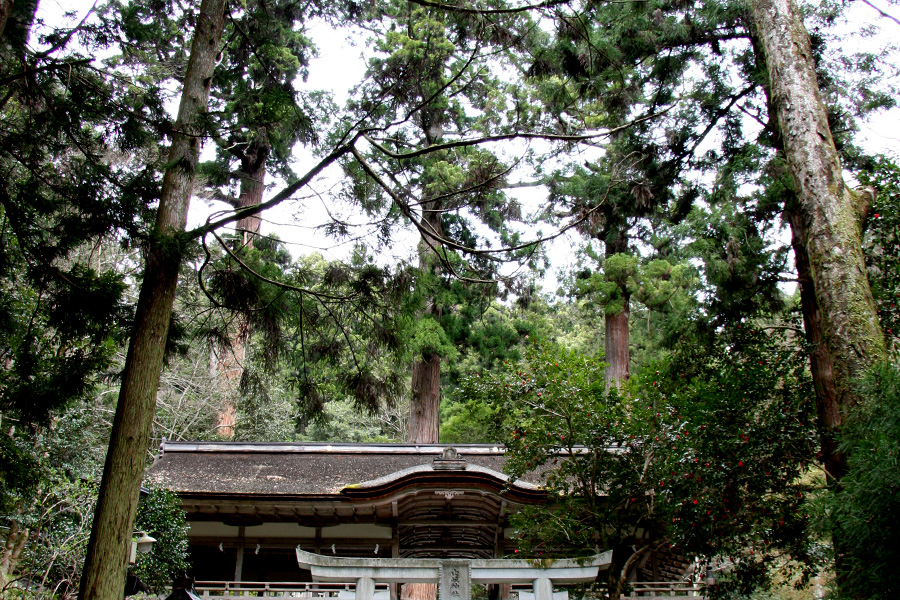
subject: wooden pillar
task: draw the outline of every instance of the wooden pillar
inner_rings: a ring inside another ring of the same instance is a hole
[[[504,530],[504,526],[507,507],[507,500],[502,500],[498,516],[497,527],[495,534],[495,545],[493,558],[504,558],[504,543],[505,539]],[[506,600],[512,597],[512,589],[511,584],[507,583],[496,584],[498,588],[496,593],[499,600]]]
[[[235,567],[234,581],[238,582],[242,581],[242,575],[244,551],[245,526],[240,526],[238,529],[238,536]]]
[[[399,527],[395,519],[392,528],[391,558],[400,558]],[[399,600],[400,596],[400,584],[395,582],[389,584],[390,600]],[[396,501],[393,504],[396,518]]]

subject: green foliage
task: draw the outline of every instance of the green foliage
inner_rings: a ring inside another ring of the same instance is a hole
[[[29,538],[15,567],[16,579],[24,583],[23,598],[74,598],[77,592],[86,547],[91,528],[96,491],[91,485],[82,481],[72,481],[56,470],[42,473],[42,480],[30,498],[28,508],[21,507],[8,516],[7,524],[25,531]]]
[[[196,333],[226,353],[234,342],[235,321],[242,318],[251,338],[235,404],[241,416],[242,436],[262,435],[267,440],[290,435],[288,424],[275,422],[289,416],[306,418],[321,413],[327,400],[349,398],[362,410],[375,411],[385,404],[393,404],[403,391],[398,364],[409,354],[411,345],[418,343],[414,351],[452,351],[436,329],[422,329],[418,337],[409,333],[416,325],[409,315],[419,306],[409,270],[402,264],[392,269],[375,265],[374,257],[358,247],[349,263],[324,260],[321,255],[313,254],[293,261],[278,238],[258,238],[252,248],[236,247],[227,256],[209,254],[198,275],[206,298],[198,298],[192,310],[205,311],[210,301],[216,309],[213,318],[206,318]],[[284,397],[293,392],[296,407],[287,407],[271,399]]]
[[[425,316],[415,322],[410,344],[410,348],[414,356],[421,358],[426,358],[434,356],[440,356],[444,358],[452,358],[455,354],[455,349],[449,342],[447,335],[436,320],[429,316]]]
[[[0,353],[5,359],[6,368],[0,370],[0,410],[27,423],[47,422],[50,412],[90,393],[99,375],[110,365],[117,343],[122,340],[124,320],[128,312],[121,304],[124,288],[121,274],[110,272],[100,274],[84,265],[75,264],[66,274],[58,273],[30,281],[20,271],[8,274],[0,285],[0,316],[6,334],[0,344]]]
[[[532,555],[615,550],[610,586],[618,585],[621,570],[634,549],[667,547],[690,556],[733,562],[720,589],[749,590],[764,581],[786,550],[798,564],[813,565],[804,500],[810,486],[801,479],[814,460],[816,441],[812,418],[812,386],[805,372],[805,361],[779,336],[744,325],[725,332],[718,344],[707,352],[675,357],[670,363],[639,373],[622,396],[606,390],[601,361],[549,344],[529,346],[521,363],[507,365],[499,372],[469,377],[462,382],[462,395],[477,411],[486,412],[504,437],[509,453],[508,468],[512,477],[536,470],[549,493],[550,506],[525,510],[517,519],[521,550]]]
[[[407,431],[408,408],[400,406],[384,409],[375,414],[359,411],[352,401],[345,399],[329,401],[323,413],[316,418],[297,435],[295,439],[322,442],[330,441],[369,443],[398,443],[404,441]]]
[[[472,145],[428,151],[430,147],[456,137],[475,137],[518,127],[521,114],[512,114],[508,123],[498,102],[504,101],[504,83],[496,73],[509,61],[508,46],[512,41],[503,26],[515,27],[528,19],[496,15],[489,27],[476,16],[391,1],[382,3],[366,26],[372,31],[376,54],[368,60],[369,78],[358,86],[348,108],[355,117],[370,120],[384,146],[370,146],[365,155],[345,159],[344,197],[361,206],[380,223],[379,243],[386,243],[401,226],[413,222],[423,241],[419,253],[421,269],[433,275],[450,274],[486,279],[494,275],[498,266],[492,255],[468,250],[500,243],[506,245],[517,241],[510,225],[522,216],[520,206],[501,189],[512,166],[484,146]],[[377,173],[386,189],[373,189],[370,170]],[[531,257],[535,248],[523,248],[518,252],[523,261]],[[334,136],[344,136],[348,122],[343,122]],[[388,154],[412,152],[413,156],[403,158]],[[369,170],[359,168],[365,160]],[[432,313],[440,314],[440,305]]]
[[[211,182],[233,191],[241,190],[243,179],[268,168],[287,180],[297,178],[290,165],[295,144],[317,141],[321,122],[326,121],[332,107],[329,99],[321,94],[312,94],[295,85],[295,81],[306,78],[308,63],[315,50],[305,30],[307,20],[333,12],[337,3],[318,3],[314,5],[299,5],[293,2],[248,0],[227,19],[222,64],[215,70],[211,90],[212,100],[210,108],[218,132],[228,131],[227,139],[219,139],[217,162],[203,166]]]
[[[658,258],[643,260],[637,255],[626,253],[615,253],[602,259],[589,248],[585,251],[589,257],[597,261],[598,267],[595,273],[588,269],[579,272],[576,277],[574,294],[584,298],[592,305],[598,305],[608,315],[617,315],[622,313],[630,299],[634,298],[650,310],[668,312],[689,301],[688,295],[696,284],[694,269],[687,263],[674,263],[669,260]]]
[[[826,533],[834,532],[840,576],[832,597],[838,599],[868,598],[874,600],[895,598],[900,590],[900,576],[897,569],[900,551],[896,542],[900,532],[895,516],[900,508],[900,470],[897,465],[900,454],[900,369],[894,364],[882,364],[873,369],[861,383],[861,395],[865,400],[845,420],[841,434],[841,449],[847,456],[849,471],[840,481],[833,493],[824,499],[821,525]]]
[[[668,501],[673,510],[672,536],[681,547],[706,558],[729,557],[736,562],[721,585],[745,592],[766,581],[769,571],[783,565],[784,554],[813,573],[821,556],[809,534],[809,512],[804,501],[813,488],[806,475],[816,456],[818,441],[814,424],[813,386],[806,369],[806,356],[791,345],[790,338],[779,331],[746,324],[724,330],[714,346],[703,352],[681,350],[663,376],[645,377],[639,388],[659,411],[659,451],[666,454],[666,462],[659,476],[659,499]]]
[[[158,165],[146,134],[164,113],[158,90],[137,90],[126,76],[119,78],[93,67],[86,57],[106,42],[86,33],[78,50],[67,47],[64,33],[44,29],[44,42],[57,43],[52,52],[39,53],[6,44],[0,45],[0,76],[7,82],[0,111],[0,162],[5,178],[0,195],[0,328],[0,412],[25,424],[46,424],[51,412],[89,394],[110,363],[116,347],[123,339],[132,312],[125,298],[125,276],[116,262],[101,263],[104,245],[133,244],[145,236],[143,225],[157,196]],[[26,37],[33,23],[36,2],[17,5],[14,29],[23,28]]]
[[[864,247],[870,283],[883,330],[886,336],[895,346],[900,338],[900,258],[900,166],[888,158],[883,156],[877,158],[859,176],[860,181],[875,188],[875,200],[871,207],[864,238]]]
[[[778,286],[786,269],[788,247],[772,243],[767,234],[770,226],[769,218],[765,212],[759,214],[744,203],[750,201],[730,199],[728,203],[706,209],[695,209],[687,218],[693,240],[688,251],[702,260],[704,282],[710,293],[706,299],[706,311],[709,316],[708,328],[715,329],[722,325],[737,323],[749,317],[761,314],[778,314],[784,308],[784,297]]]
[[[144,532],[156,539],[149,553],[139,554],[132,570],[139,578],[151,588],[151,592],[160,594],[170,587],[175,575],[190,571],[186,515],[176,494],[170,491],[161,489],[151,489],[147,496],[143,498],[139,506],[135,524],[135,530]]]
[[[245,364],[241,377],[238,397],[234,402],[236,409],[233,439],[237,441],[272,442],[287,441],[293,439],[295,432],[295,424],[298,420],[298,405],[290,396],[289,390],[285,389],[283,374],[279,372],[280,377],[274,378],[268,377],[269,372],[261,370],[255,363]]]
[[[21,448],[12,436],[2,435],[0,439],[0,513],[6,513],[14,507],[17,502],[24,498],[28,498],[38,484],[40,473],[38,463],[30,453]]]
[[[3,532],[1,585],[16,577],[44,597],[72,597],[76,592],[95,494],[81,478],[95,474],[88,458],[94,441],[105,438],[101,421],[82,421],[83,407],[114,366],[115,354],[125,338],[132,314],[126,283],[134,277],[120,251],[146,240],[145,222],[158,195],[158,124],[164,120],[163,98],[159,88],[137,86],[131,73],[105,69],[95,56],[109,54],[108,40],[92,26],[77,30],[47,28],[35,19],[36,2],[17,3],[0,45],[0,76],[5,84],[0,110],[0,168],[5,176],[0,191],[0,419],[3,425],[0,435],[0,522]],[[101,432],[96,438],[78,430],[79,425],[92,433]]]

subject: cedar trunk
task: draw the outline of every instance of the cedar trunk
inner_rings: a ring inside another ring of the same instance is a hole
[[[791,226],[791,243],[794,254],[805,334],[810,350],[810,369],[814,384],[822,460],[828,478],[833,481],[841,478],[847,469],[844,459],[838,450],[837,437],[842,420],[841,409],[835,388],[833,363],[822,334],[822,319],[815,293],[805,241],[809,235],[804,231],[804,224],[799,212],[799,203],[795,194],[789,191],[786,195],[783,220]],[[776,112],[770,89],[766,88],[770,125],[775,134],[773,143],[780,154],[784,155],[784,141],[778,128]],[[766,62],[760,39],[754,34],[752,40],[757,62],[761,69]]]
[[[847,470],[843,455],[838,450],[837,436],[842,422],[842,416],[835,388],[832,361],[823,339],[821,317],[810,272],[809,259],[803,241],[801,220],[796,212],[786,211],[785,216],[791,226],[793,247],[798,280],[805,333],[810,347],[810,367],[815,388],[817,415],[820,433],[822,458],[827,476],[833,480],[840,479]]]
[[[261,204],[265,187],[266,161],[269,151],[269,147],[266,141],[253,141],[241,154],[241,168],[239,172],[240,182],[240,193],[238,201],[238,208],[254,207]],[[241,218],[237,224],[236,229],[242,236],[244,246],[252,247],[254,237],[259,234],[261,220],[258,214]]]
[[[431,354],[413,362],[412,372],[408,443],[439,443],[441,356]],[[440,271],[440,264],[431,245],[437,245],[438,241],[424,233],[419,244],[420,268],[424,271],[429,270],[437,276]],[[437,596],[437,585],[429,583],[411,583],[402,585],[401,600],[434,600]],[[441,206],[439,201],[426,200],[423,204],[423,225],[438,236],[442,235]],[[441,309],[432,298],[426,311],[437,319],[441,316]]]
[[[224,348],[217,356],[216,372],[223,391],[223,404],[218,413],[216,432],[219,437],[230,438],[234,435],[236,411],[233,401],[233,394],[242,378],[250,332],[248,314],[238,313],[230,333],[229,348]],[[254,141],[237,154],[242,163],[238,175],[241,181],[237,208],[241,209],[261,205],[265,187],[266,161],[270,148],[266,142]],[[240,234],[243,248],[252,248],[254,239],[260,232],[261,218],[256,214],[241,218],[237,223],[236,231]]]
[[[400,600],[434,600],[437,596],[437,585],[433,583],[413,583],[409,584],[404,584],[401,589]]]
[[[441,366],[441,357],[433,355],[414,362],[412,372],[412,394],[410,407],[409,430],[408,442],[413,443],[439,443],[440,374]]]
[[[843,181],[839,155],[835,147],[817,82],[814,61],[807,32],[803,25],[802,18],[792,0],[751,0],[752,15],[765,56],[771,95],[784,145],[784,151],[799,201],[798,212],[801,240],[809,259],[809,272],[821,318],[821,329],[825,347],[832,359],[837,408],[845,409],[858,401],[853,382],[870,366],[886,357],[885,342],[877,319],[861,246],[861,214],[866,203],[863,195],[851,191]]]
[[[414,361],[412,371],[411,395],[408,443],[439,443],[440,382],[441,357],[437,355],[430,355]],[[427,231],[435,233],[435,237],[430,237],[427,233],[423,233],[419,246],[420,268],[438,276],[441,268],[435,249],[440,242],[436,239],[442,236],[442,224],[441,220],[442,208],[440,201],[427,200],[423,201],[423,224]],[[426,312],[439,321],[441,316],[441,309],[432,297]]]
[[[164,178],[154,235],[149,249],[110,440],[79,592],[79,600],[121,600],[126,571],[127,551],[133,528],[168,331],[182,254],[179,234],[184,232],[200,145],[200,136],[196,126],[199,116],[207,108],[210,84],[224,24],[225,0],[202,0],[184,81],[184,85],[166,171]]]
[[[625,284],[620,282],[618,292],[623,300],[623,310],[617,314],[605,313],[605,337],[604,342],[605,358],[608,365],[605,371],[605,378],[607,390],[615,386],[618,390],[630,378],[630,332],[629,328],[630,306],[630,294]],[[608,239],[605,243],[605,254],[607,258],[616,254],[627,252],[628,246],[627,230],[621,228],[613,239]]]
[[[627,381],[630,375],[630,364],[629,309],[628,301],[626,298],[624,310],[620,313],[613,315],[605,314],[605,357],[608,364],[605,371],[605,377],[608,388],[614,387],[621,388],[622,384]]]

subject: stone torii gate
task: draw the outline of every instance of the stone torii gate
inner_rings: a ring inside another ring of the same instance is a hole
[[[325,556],[304,551],[297,547],[296,552],[300,568],[309,568],[315,581],[356,581],[355,600],[375,600],[375,583],[439,583],[439,600],[471,600],[471,584],[515,584],[532,583],[533,593],[520,592],[520,600],[568,600],[567,592],[553,593],[553,584],[570,584],[594,581],[601,567],[608,567],[612,558],[612,550],[584,560],[564,559],[430,559],[396,558],[349,558]]]

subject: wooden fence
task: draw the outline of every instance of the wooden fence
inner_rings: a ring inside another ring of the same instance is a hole
[[[312,582],[307,583],[287,582],[248,582],[218,581],[197,581],[195,585],[195,591],[201,598],[211,600],[233,600],[241,598],[296,598],[304,600],[339,600],[350,598],[355,590],[356,582],[348,583],[334,583]],[[376,599],[389,597],[388,584],[375,584]]]

